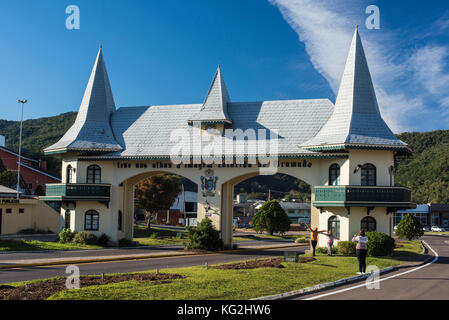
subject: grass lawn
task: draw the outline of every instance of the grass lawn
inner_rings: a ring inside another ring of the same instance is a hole
[[[186,238],[177,238],[178,233],[182,233],[185,237],[186,232],[182,231],[176,231],[155,227],[151,227],[151,231],[148,231],[147,227],[139,225],[134,227],[134,240],[143,246],[169,245],[182,244],[186,243]],[[280,239],[282,238],[277,236],[261,235],[255,236],[251,235],[247,236],[239,236],[233,237],[233,241],[248,241],[270,239]]]
[[[143,300],[188,299],[198,300],[205,299],[209,300],[216,299],[248,299],[295,290],[352,276],[356,273],[358,266],[356,257],[317,255],[315,261],[303,264],[293,263],[283,263],[284,268],[265,268],[242,270],[205,269],[204,267],[194,267],[160,270],[166,273],[177,273],[187,277],[183,279],[179,279],[166,283],[127,281],[106,285],[85,287],[78,290],[67,290],[53,295],[50,299],[88,300],[131,299]],[[409,242],[401,242],[402,247],[397,249],[394,257],[367,257],[367,265],[374,265],[381,269],[403,263],[398,254],[402,256],[406,253],[410,255],[421,253],[422,247],[419,243]]]
[[[89,249],[93,249],[102,248],[101,246],[91,245],[85,245],[74,243],[65,243],[65,244],[57,242],[30,241],[22,240],[0,240],[0,251],[28,251],[51,250],[72,250]]]
[[[257,234],[239,235],[238,238],[241,238],[249,240],[247,241],[254,240],[294,240],[300,236],[296,235],[289,235],[283,236],[275,235],[263,234],[259,234],[255,233]]]
[[[449,232],[425,232],[425,235],[445,235],[445,236],[449,235]]]

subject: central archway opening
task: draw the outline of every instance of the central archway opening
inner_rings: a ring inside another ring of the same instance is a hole
[[[281,206],[287,214],[291,224],[290,231],[306,231],[305,223],[310,225],[311,219],[311,186],[302,180],[287,174],[280,173],[268,176],[264,175],[260,175],[252,177],[240,182],[234,186],[234,198],[233,222],[237,229],[252,229],[252,219],[260,207],[267,201],[272,200],[276,200]]]
[[[123,189],[122,207],[119,206],[118,219],[119,232],[122,231],[124,237],[138,243],[140,245],[183,244],[185,225],[196,225],[197,217],[198,185],[194,182],[185,177],[172,173],[159,171],[157,172],[147,172],[127,179],[120,185]],[[125,230],[120,230],[121,226],[123,229],[128,224],[128,229],[132,229],[132,234],[126,234]]]

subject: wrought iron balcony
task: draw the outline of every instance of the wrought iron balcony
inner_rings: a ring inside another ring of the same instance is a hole
[[[315,207],[370,207],[380,207],[378,206],[396,208],[413,208],[417,206],[411,202],[411,193],[410,189],[402,187],[379,187],[357,186],[320,186],[314,188],[315,195],[315,199],[313,203]]]
[[[73,200],[100,201],[110,201],[110,191],[111,185],[103,184],[46,184],[46,196],[40,198],[45,201],[69,201]]]

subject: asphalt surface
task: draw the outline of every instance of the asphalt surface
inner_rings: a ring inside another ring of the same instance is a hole
[[[32,251],[14,252],[0,251],[0,265],[5,264],[11,264],[6,261],[16,260],[27,260],[44,259],[63,258],[86,257],[94,257],[103,256],[101,257],[140,254],[150,254],[164,252],[179,252],[184,250],[184,245],[161,245],[159,246],[148,246],[124,248],[88,249],[90,250],[66,250]],[[293,243],[292,240],[256,240],[252,241],[241,241],[233,242],[245,247],[250,246],[255,246]]]
[[[342,286],[329,290],[296,298],[295,300],[368,300],[449,300],[449,237],[435,236],[426,236],[422,238],[430,247],[429,252],[431,247],[438,254],[439,258],[435,263],[426,265],[421,267],[415,267],[401,268],[397,271],[390,273],[381,276],[378,283],[379,289],[368,289],[364,282],[351,284]]]
[[[120,273],[155,270],[157,268],[161,269],[186,267],[203,265],[207,262],[210,265],[259,258],[264,258],[274,256],[282,256],[284,251],[294,251],[304,253],[305,247],[294,247],[288,248],[264,250],[260,250],[224,253],[176,257],[152,258],[141,260],[134,260],[78,264],[81,275],[91,275],[105,273]],[[14,282],[48,278],[58,276],[68,276],[65,272],[67,265],[60,266],[51,266],[35,267],[4,269],[0,269],[0,284],[4,284]],[[257,242],[261,245],[261,240]]]

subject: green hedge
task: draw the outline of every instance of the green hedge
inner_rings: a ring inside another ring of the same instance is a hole
[[[64,228],[59,234],[59,242],[63,243],[67,243],[71,242],[74,237],[75,233],[70,230],[72,229]]]
[[[339,241],[337,245],[337,249],[339,253],[340,254],[346,256],[355,256],[356,254],[356,243],[351,241]]]
[[[379,232],[374,231],[366,232],[368,239],[368,254],[372,256],[390,256],[393,254],[395,246],[395,240],[391,237],[386,234]]]
[[[90,245],[96,245],[98,242],[98,238],[93,234],[92,233],[83,231],[83,232],[76,233],[72,241],[76,243]]]
[[[317,247],[316,249],[316,253],[324,254],[328,254],[328,248],[326,247]],[[332,249],[332,254],[338,254],[339,252],[337,248],[338,247],[333,246]]]
[[[197,249],[213,251],[214,250],[219,250],[223,249],[224,245],[222,240],[221,240],[219,231],[213,226],[212,221],[208,218],[204,218],[196,228],[187,227],[187,238],[186,249]]]

